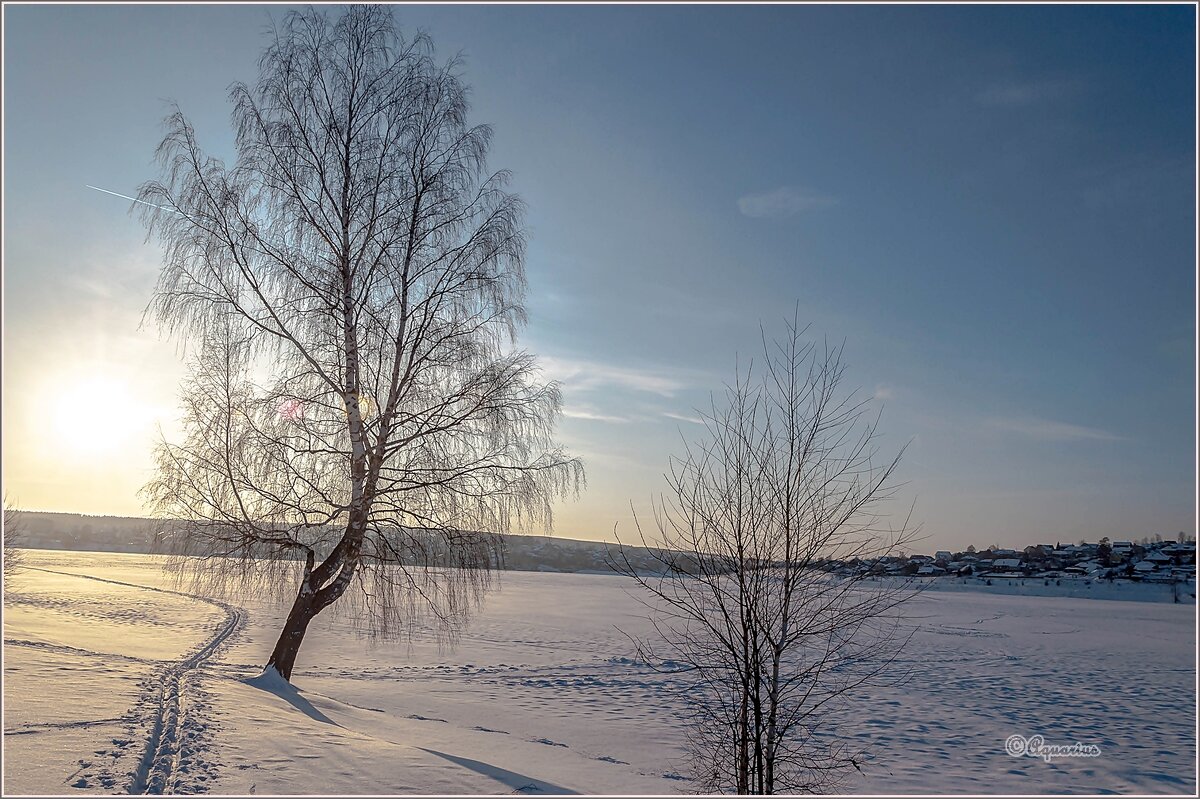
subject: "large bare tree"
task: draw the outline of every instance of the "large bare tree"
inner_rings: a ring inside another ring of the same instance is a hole
[[[237,158],[231,166],[205,154],[181,111],[170,114],[158,153],[163,175],[138,193],[148,227],[164,246],[164,265],[148,315],[192,349],[192,373],[184,387],[184,439],[157,447],[158,472],[145,491],[156,515],[178,521],[166,538],[195,576],[220,585],[296,586],[294,602],[268,664],[288,680],[311,619],[342,597],[359,605],[372,631],[391,630],[424,608],[450,633],[480,598],[496,556],[492,535],[518,524],[549,528],[553,499],[579,489],[583,468],[552,440],[561,400],[557,385],[542,383],[533,357],[515,347],[525,289],[522,203],[505,189],[509,175],[485,168],[491,130],[467,123],[467,93],[457,62],[439,63],[426,36],[403,37],[387,7],[355,5],[334,19],[314,9],[287,14],[261,58],[258,82],[231,87]]]
[[[705,792],[768,793],[828,792],[864,755],[836,734],[837,720],[856,690],[871,680],[900,678],[894,660],[911,633],[899,610],[913,592],[908,586],[872,580],[864,571],[834,574],[829,567],[899,551],[914,538],[907,516],[894,528],[881,511],[898,487],[893,478],[901,455],[880,459],[877,450],[877,417],[869,414],[868,402],[843,389],[842,350],[806,343],[794,321],[783,339],[765,346],[761,368],[739,370],[735,382],[702,414],[707,432],[671,461],[667,494],[655,504],[652,542],[638,525],[643,543],[656,545],[659,568],[647,571],[617,557],[617,567],[640,583],[656,634],[636,641],[643,658],[691,673],[695,683],[684,695],[692,723],[687,737],[696,782]]]

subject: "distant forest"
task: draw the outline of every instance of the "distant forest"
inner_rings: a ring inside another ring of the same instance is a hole
[[[20,546],[30,548],[114,552],[153,553],[156,535],[168,522],[150,519],[112,516],[101,516],[35,511],[21,511]],[[599,542],[574,540],[541,535],[500,535],[503,546],[503,568],[525,571],[594,572],[613,572],[606,554],[618,547]],[[648,549],[627,546],[622,548],[631,562],[648,571],[654,571],[658,563]]]

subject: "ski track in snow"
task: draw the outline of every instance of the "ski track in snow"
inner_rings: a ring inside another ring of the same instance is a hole
[[[172,595],[206,603],[224,611],[226,616],[213,635],[181,660],[154,671],[145,679],[139,704],[123,717],[111,721],[132,721],[129,737],[112,739],[114,750],[97,750],[96,755],[112,755],[115,764],[134,743],[133,736],[139,727],[149,729],[142,755],[132,773],[127,777],[126,792],[130,794],[178,794],[203,790],[203,784],[213,777],[213,768],[203,759],[207,727],[204,717],[206,707],[205,696],[198,684],[199,669],[234,637],[246,623],[245,611],[227,603],[194,594],[70,572],[27,566],[27,569]],[[121,779],[112,773],[111,767],[97,767],[92,761],[81,760],[79,769],[67,779],[76,778],[71,787],[86,788],[100,786],[110,789]],[[44,648],[85,651],[36,642],[6,641],[6,643]],[[25,734],[42,731],[32,724]],[[76,726],[98,724],[102,721],[80,722]]]
[[[51,652],[89,657],[94,657],[100,654],[91,650],[64,645],[54,644],[46,642],[4,638],[4,646],[17,646],[43,650]],[[103,657],[136,663],[151,664],[157,662],[152,660],[121,653],[105,653]]]

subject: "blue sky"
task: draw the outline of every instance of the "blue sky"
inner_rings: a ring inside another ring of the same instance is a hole
[[[495,126],[492,168],[510,168],[529,209],[530,324],[522,339],[567,393],[561,438],[587,460],[589,489],[558,509],[557,534],[594,539],[630,532],[630,504],[645,510],[681,437],[700,434],[689,418],[758,345],[760,321],[771,335],[796,308],[815,334],[845,342],[850,381],[883,404],[884,448],[911,443],[900,471],[931,549],[1195,531],[1195,10],[1177,6],[396,7],[401,24],[429,31],[443,56],[462,51],[476,120]],[[156,274],[157,253],[120,200],[85,189],[87,183],[130,194],[155,172],[151,160],[167,98],[178,101],[211,152],[232,157],[225,88],[234,80],[253,80],[267,16],[282,7],[5,6],[4,447],[6,490],[29,507],[135,515],[156,423],[169,432],[180,369],[177,345],[137,326]],[[117,396],[126,412],[103,445],[72,453],[98,393]],[[62,446],[44,444],[47,414]]]

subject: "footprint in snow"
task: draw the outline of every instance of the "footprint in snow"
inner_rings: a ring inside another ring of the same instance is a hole
[[[488,728],[481,726],[476,726],[472,728],[477,731],[500,734],[510,734],[509,732],[501,730]]]
[[[428,721],[433,721],[443,723],[448,723],[448,721],[444,719],[438,718],[434,718],[422,716],[418,714],[412,714],[406,717],[413,720]]]
[[[620,760],[610,756],[599,756],[592,759],[616,764],[629,765],[627,761]]]
[[[539,738],[535,739],[531,739],[530,742],[540,743],[544,745],[560,747],[569,748],[566,744],[556,742],[546,738]]]

